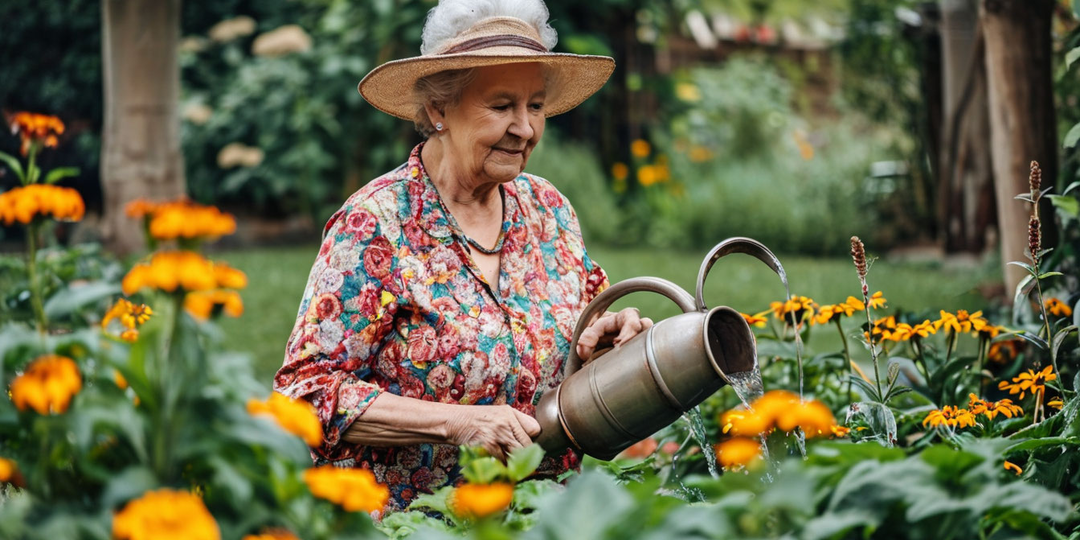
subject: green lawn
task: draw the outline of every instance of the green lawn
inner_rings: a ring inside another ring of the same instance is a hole
[[[267,383],[281,363],[285,344],[292,327],[311,264],[317,252],[317,246],[274,248],[225,252],[214,255],[247,272],[249,287],[244,291],[245,315],[239,319],[224,319],[222,325],[232,349],[251,353],[258,376]],[[873,290],[883,290],[891,308],[901,307],[907,310],[966,309],[973,310],[985,307],[986,302],[974,289],[980,282],[999,279],[998,271],[982,269],[953,269],[931,264],[893,263],[878,261],[871,269],[868,281]],[[719,261],[713,268],[706,287],[706,301],[710,306],[728,305],[741,311],[753,313],[767,309],[770,302],[783,298],[784,288],[778,278],[762,263],[743,255],[734,255]],[[660,251],[637,249],[614,249],[595,247],[589,252],[607,271],[613,281],[644,275],[663,277],[685,288],[692,294],[698,268],[706,250],[699,252]],[[851,259],[826,259],[780,255],[780,259],[788,273],[793,294],[807,295],[821,303],[834,303],[860,293]],[[646,315],[657,319],[676,314],[676,309],[671,302],[656,294],[636,293],[617,303],[616,308],[635,305]],[[828,331],[814,341],[815,350],[839,348],[839,337]]]

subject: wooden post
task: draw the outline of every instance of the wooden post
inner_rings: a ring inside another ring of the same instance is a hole
[[[1053,185],[1057,177],[1057,141],[1052,79],[1051,20],[1054,0],[981,0],[980,15],[985,39],[991,130],[992,159],[1006,289],[1010,295],[1024,275],[1023,269],[1006,264],[1010,261],[1024,261],[1030,205],[1013,199],[1015,195],[1029,191],[1027,179],[1030,161],[1036,160],[1042,165],[1044,186]]]
[[[179,73],[177,52],[180,30],[180,0],[102,0],[104,88],[104,106],[105,112],[101,164],[101,179],[104,198],[103,233],[106,245],[116,253],[125,254],[141,250],[144,243],[142,230],[137,223],[124,215],[124,206],[131,200],[142,197],[158,200],[177,197],[186,193],[182,154],[180,149],[178,105],[179,97]]]

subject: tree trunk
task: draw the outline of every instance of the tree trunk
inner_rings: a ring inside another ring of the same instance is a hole
[[[939,149],[938,222],[942,225],[941,234],[946,252],[982,252],[986,245],[986,232],[994,222],[993,183],[990,141],[986,134],[990,131],[984,47],[978,28],[978,0],[941,0],[941,32],[942,40],[944,117],[941,128],[941,145]]]
[[[1030,205],[1013,199],[1015,195],[1029,191],[1027,179],[1030,161],[1035,160],[1042,165],[1044,185],[1051,185],[1057,178],[1057,140],[1052,84],[1051,18],[1054,0],[982,0],[980,14],[985,40],[991,126],[992,159],[1006,290],[1011,293],[1024,275],[1024,270],[1006,263],[1010,261],[1024,261]],[[1042,216],[1053,215],[1045,211]]]
[[[105,115],[101,164],[101,178],[104,198],[103,233],[106,245],[117,253],[125,254],[140,250],[144,244],[142,228],[124,214],[124,206],[130,201],[141,197],[157,200],[177,197],[186,193],[182,155],[180,149],[177,105],[179,100],[179,73],[177,55],[180,27],[180,0],[102,0],[104,88]]]

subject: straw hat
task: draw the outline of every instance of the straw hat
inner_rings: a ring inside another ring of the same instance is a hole
[[[546,117],[560,114],[575,107],[601,88],[613,72],[615,65],[613,58],[604,56],[582,55],[549,52],[543,44],[536,29],[522,20],[512,17],[490,17],[482,20],[446,43],[440,50],[430,54],[388,62],[375,68],[358,85],[359,92],[370,104],[382,111],[405,120],[413,120],[417,109],[412,92],[418,79],[441,71],[517,63],[537,62],[543,64],[556,72],[560,87],[550,90],[545,105]]]

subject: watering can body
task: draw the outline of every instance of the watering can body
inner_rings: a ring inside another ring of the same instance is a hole
[[[740,252],[757,256],[780,274],[779,262],[764,246],[750,239],[728,239],[714,248],[703,264],[698,279],[697,299],[667,280],[651,277],[634,278],[614,284],[595,298],[583,312],[576,327],[563,383],[543,396],[536,409],[536,418],[542,429],[537,442],[549,452],[559,452],[570,446],[597,459],[609,460],[626,448],[670,424],[729,382],[728,374],[752,371],[757,368],[756,346],[753,334],[742,315],[729,307],[706,308],[701,297],[704,280],[714,261],[729,253]],[[575,352],[578,337],[594,316],[603,312],[622,296],[639,290],[660,293],[674,301],[685,312],[658,322],[644,332],[582,365]]]

